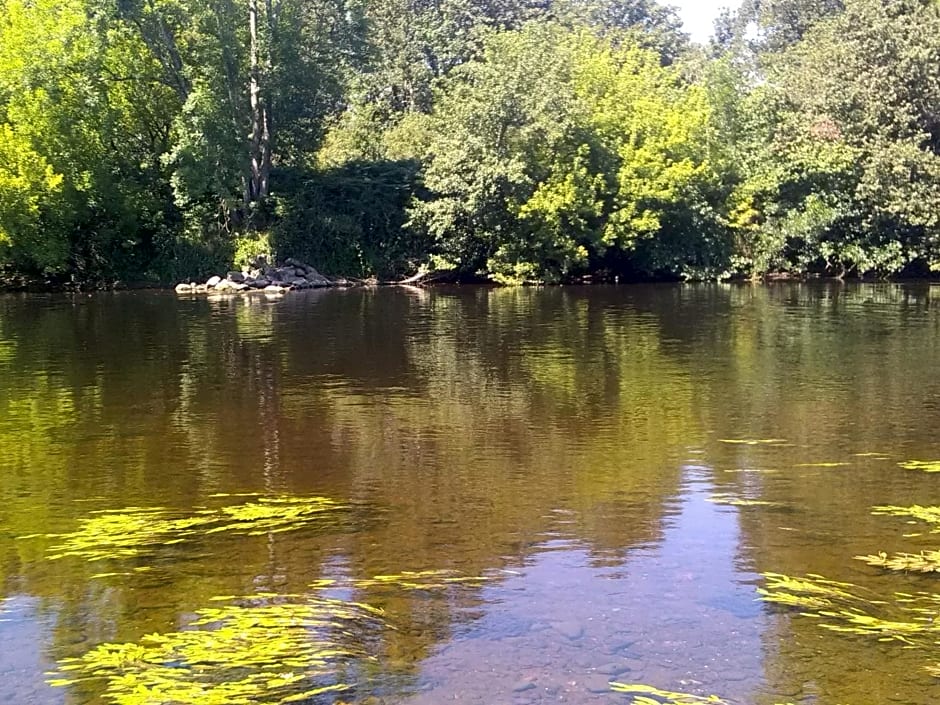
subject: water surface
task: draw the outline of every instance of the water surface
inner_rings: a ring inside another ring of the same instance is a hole
[[[933,549],[937,540],[896,518],[871,515],[872,505],[937,504],[939,476],[902,469],[903,460],[940,460],[936,431],[940,417],[940,288],[923,285],[786,285],[771,286],[679,286],[497,290],[484,288],[315,291],[280,298],[182,298],[162,293],[0,297],[0,703],[100,703],[95,685],[52,688],[43,673],[103,642],[138,642],[145,634],[174,632],[218,596],[302,592],[320,578],[362,579],[407,570],[442,570],[488,579],[437,593],[361,589],[351,597],[384,608],[391,626],[367,644],[374,657],[349,693],[318,696],[311,703],[532,705],[538,703],[629,703],[607,687],[611,679],[759,705],[778,703],[926,705],[940,700],[939,683],[922,669],[940,657],[905,645],[822,631],[813,620],[756,601],[763,572],[824,575],[881,594],[938,590],[935,577],[886,574],[852,558],[858,554]],[[209,535],[158,550],[139,573],[118,561],[50,560],[48,534],[70,532],[97,510],[160,506],[184,514],[220,502],[217,493],[331,497],[355,508],[331,527],[260,535]],[[735,507],[710,501],[715,494],[773,504]]]

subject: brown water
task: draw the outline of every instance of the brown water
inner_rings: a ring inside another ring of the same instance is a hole
[[[375,658],[353,691],[308,702],[424,705],[451,702],[492,705],[628,703],[630,697],[608,691],[608,679],[724,698],[748,705],[783,703],[924,705],[940,701],[940,686],[922,668],[940,657],[902,644],[822,631],[814,621],[756,601],[761,572],[823,575],[884,594],[940,590],[936,578],[888,574],[852,559],[875,551],[918,551],[938,543],[897,518],[870,515],[872,505],[939,504],[938,476],[900,468],[901,460],[940,460],[940,286],[682,286],[525,290],[360,290],[295,293],[283,299],[187,299],[159,293],[0,297],[0,703],[99,703],[96,687],[52,688],[43,675],[59,661],[105,643],[176,631],[215,596],[302,592],[318,578],[446,569],[489,580],[439,591],[362,592],[354,597],[385,608],[390,626],[368,644]],[[325,495],[356,505],[339,526],[253,536],[211,536],[156,551],[148,572],[126,572],[120,561],[49,560],[50,539],[17,537],[71,531],[96,510],[156,505],[184,513],[214,501],[214,493]],[[715,493],[774,502],[772,506],[727,506],[707,501]],[[723,441],[781,439],[779,443],[748,445]]]

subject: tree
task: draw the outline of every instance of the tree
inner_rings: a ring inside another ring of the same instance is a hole
[[[797,270],[816,269],[836,274],[873,271],[892,273],[915,261],[936,262],[940,220],[940,157],[940,39],[940,8],[929,0],[900,0],[886,4],[877,0],[848,0],[844,11],[816,24],[799,43],[777,57],[760,92],[775,109],[770,150],[763,150],[763,165],[754,164],[749,187],[757,200],[764,233],[775,230],[786,261]]]
[[[571,30],[554,23],[533,23],[516,32],[497,34],[487,42],[483,58],[456,70],[444,85],[436,112],[431,118],[425,183],[431,195],[413,211],[413,224],[428,232],[442,258],[469,271],[479,271],[504,282],[561,280],[599,263],[610,248],[625,253],[649,271],[682,272],[680,249],[688,243],[677,237],[665,247],[658,247],[664,230],[677,234],[684,216],[704,206],[699,188],[709,176],[703,140],[707,106],[702,92],[686,84],[677,69],[662,66],[659,55],[630,43],[632,33],[601,38],[586,30]]]
[[[736,15],[737,33],[741,36],[756,35],[756,46],[760,52],[777,52],[782,51],[800,42],[814,25],[821,20],[839,13],[845,9],[845,0],[744,0]]]

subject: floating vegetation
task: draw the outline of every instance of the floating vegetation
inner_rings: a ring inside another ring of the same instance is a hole
[[[873,507],[872,512],[875,515],[879,515],[905,517],[925,522],[939,527],[933,531],[940,533],[940,506],[925,506],[915,505],[910,507],[890,506],[879,506]]]
[[[782,507],[787,506],[782,503],[770,501],[744,498],[738,497],[730,494],[716,493],[708,497],[707,501],[715,504],[739,507]]]
[[[389,575],[377,575],[373,578],[346,580],[323,579],[310,586],[317,588],[342,587],[351,587],[360,590],[365,590],[379,588],[387,588],[397,590],[438,590],[457,585],[475,585],[491,579],[478,575],[470,576],[462,575],[452,570],[431,570],[411,571],[406,571]]]
[[[230,531],[252,535],[293,531],[304,528],[328,516],[332,517],[339,510],[346,510],[348,506],[324,497],[283,497],[263,497],[254,502],[221,508],[218,512],[207,511],[205,515],[214,520],[218,520],[218,525],[208,529],[207,533]]]
[[[905,469],[913,470],[917,470],[929,473],[933,473],[940,472],[940,460],[930,461],[922,461],[914,460],[897,463],[899,466]]]
[[[151,553],[163,546],[178,544],[211,534],[226,532],[247,535],[288,532],[314,526],[339,526],[341,512],[350,507],[325,497],[261,497],[254,501],[213,509],[203,509],[185,517],[162,507],[143,508],[139,507],[99,511],[80,521],[79,528],[72,533],[39,535],[59,542],[49,548],[49,558],[53,560],[71,556],[83,558],[89,561],[132,558]],[[37,535],[19,537],[34,539]]]
[[[817,462],[813,463],[802,463],[794,466],[800,468],[834,468],[850,466],[852,464],[848,462]]]
[[[761,600],[798,610],[800,614],[818,619],[819,627],[836,632],[873,637],[880,641],[900,641],[907,645],[933,646],[940,637],[940,623],[933,622],[940,605],[940,595],[925,593],[916,594],[895,593],[891,602],[861,597],[856,587],[850,584],[828,580],[817,575],[798,578],[772,573],[764,574],[768,586],[757,589]]]
[[[172,703],[176,705],[233,705],[238,704],[277,705],[308,700],[321,693],[346,690],[353,687],[341,677],[351,661],[373,660],[364,644],[370,630],[387,627],[382,612],[368,605],[316,597],[257,596],[241,599],[217,608],[197,610],[197,619],[183,631],[145,636],[139,643],[102,644],[82,656],[63,660],[49,683],[54,686],[67,686],[82,682],[102,682],[105,698],[118,705],[142,705],[152,703]]]
[[[856,556],[856,560],[861,560],[872,566],[898,572],[935,573],[940,572],[940,550],[927,550],[917,554],[909,553],[900,553],[892,555],[882,552],[875,554],[860,556]]]
[[[847,591],[853,587],[852,584],[828,580],[821,576],[813,574],[798,578],[775,573],[762,573],[766,581],[766,587],[756,589],[762,601],[805,610],[812,611],[829,608],[842,601],[855,601],[859,598]]]
[[[788,442],[784,439],[771,438],[769,439],[719,439],[718,442],[726,444],[751,446],[768,445],[780,445]]]
[[[210,599],[221,606],[197,610],[195,620],[180,632],[147,635],[139,643],[102,644],[80,657],[62,660],[49,683],[59,687],[88,682],[102,684],[104,698],[118,705],[149,705],[156,702],[178,705],[279,705],[309,700],[320,694],[350,690],[363,684],[353,682],[357,665],[376,660],[372,646],[376,633],[393,627],[382,610],[366,603],[326,597],[324,590],[335,587],[356,588],[386,587],[398,590],[439,590],[459,584],[476,584],[487,579],[481,576],[463,576],[451,570],[428,570],[347,580],[324,579],[313,584],[314,592],[306,595],[284,595],[265,593],[247,597],[220,596]]]
[[[714,695],[700,696],[662,690],[648,685],[633,684],[611,683],[611,689],[616,692],[624,693],[632,697],[630,702],[636,705],[697,705],[701,704],[722,705],[730,705],[728,702]]]
[[[856,556],[857,560],[863,561],[872,566],[899,572],[934,573],[940,572],[940,550],[926,550],[919,553],[899,553],[892,555],[882,552],[870,555]],[[874,515],[896,516],[910,519],[912,523],[919,521],[932,525],[931,533],[940,533],[940,507],[915,505],[910,507],[890,506],[877,506],[872,509]]]

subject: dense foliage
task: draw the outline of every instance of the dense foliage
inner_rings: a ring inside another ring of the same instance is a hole
[[[267,250],[351,275],[395,276],[442,268],[506,283],[566,281],[584,275],[705,278],[816,273],[836,276],[925,272],[940,267],[940,5],[935,0],[745,1],[738,12],[721,17],[711,47],[690,45],[673,10],[652,0],[364,0],[0,0],[0,269],[4,280],[102,284],[120,279],[156,283],[195,277],[230,266],[238,254]]]

